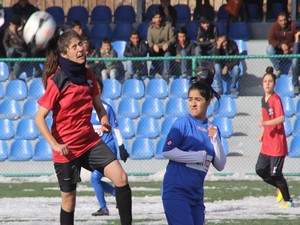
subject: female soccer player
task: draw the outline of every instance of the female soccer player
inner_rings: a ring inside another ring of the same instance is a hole
[[[288,154],[286,137],[284,127],[284,112],[280,98],[274,91],[276,80],[276,75],[273,74],[273,68],[268,66],[262,80],[264,95],[261,102],[262,106],[262,120],[257,121],[258,126],[263,128],[258,140],[263,143],[260,152],[256,166],[256,173],[267,183],[279,189],[281,192],[277,191],[278,196],[276,201],[279,202],[284,198],[284,204],[279,207],[282,208],[286,208],[293,207],[294,205],[289,193],[287,183],[282,173],[285,157]]]
[[[188,96],[188,105],[190,113],[176,120],[173,125],[167,137],[163,152],[164,157],[168,158],[169,160],[163,182],[163,190],[162,197],[164,209],[168,223],[174,225],[184,224],[185,225],[203,225],[205,220],[204,211],[205,213],[204,198],[204,180],[211,162],[218,171],[223,170],[226,162],[226,158],[221,141],[218,128],[208,121],[206,115],[207,109],[213,97],[220,98],[219,94],[215,92],[211,86],[213,79],[214,73],[213,69],[202,68],[199,75],[189,89]]]
[[[86,58],[83,52],[82,43],[77,33],[73,31],[58,31],[50,41],[47,48],[47,57],[43,79],[45,87],[45,93],[38,101],[40,106],[37,112],[35,119],[36,124],[41,133],[52,147],[54,166],[60,187],[62,201],[61,205],[60,220],[61,225],[74,225],[74,214],[76,199],[76,187],[78,182],[80,182],[80,174],[81,166],[91,171],[98,170],[111,180],[115,186],[117,204],[122,225],[129,225],[132,223],[131,202],[131,190],[127,180],[127,176],[119,162],[111,151],[94,130],[90,121],[91,117],[92,107],[94,107],[101,122],[103,132],[110,132],[111,128],[106,113],[99,96],[99,92],[94,75],[90,70],[85,67]],[[53,124],[50,132],[46,124],[45,120],[51,109],[53,113]]]

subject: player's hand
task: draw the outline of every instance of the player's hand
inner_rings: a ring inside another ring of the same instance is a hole
[[[261,142],[263,141],[263,135],[262,134],[258,136],[258,141]]]
[[[60,155],[63,156],[68,155],[69,153],[69,149],[67,145],[65,144],[55,144],[57,145],[53,146],[53,150],[57,152],[60,152]]]
[[[129,156],[128,152],[127,151],[124,146],[124,144],[123,144],[119,146],[119,151],[121,160],[125,162],[126,162],[126,161]]]
[[[261,120],[260,119],[257,123],[258,127],[263,127],[263,121]]]
[[[213,137],[214,137],[217,132],[217,128],[213,126],[209,126],[207,130],[208,132],[208,136],[212,138]]]
[[[112,128],[110,124],[106,122],[107,123],[102,124],[101,130],[102,128],[103,133],[110,133],[112,129]]]

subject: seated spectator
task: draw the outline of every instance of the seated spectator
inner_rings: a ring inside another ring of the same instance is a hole
[[[170,4],[170,0],[161,0],[161,5],[160,3],[159,9],[161,12],[162,19],[166,22],[169,22],[174,28],[176,24],[177,15],[177,12],[175,8]]]
[[[84,32],[83,31],[82,25],[80,21],[78,20],[74,20],[71,25],[71,29],[75,31],[77,33],[78,33],[79,36],[82,36]]]
[[[25,42],[23,38],[23,30],[21,26],[21,19],[19,15],[15,14],[13,14],[9,25],[6,30],[4,34],[3,41],[3,45],[6,52],[6,56],[9,58],[23,58],[28,56],[28,47]],[[16,79],[20,75],[22,68],[21,69],[22,63],[21,61],[13,63],[9,63],[10,71],[10,79],[12,80]]]
[[[126,44],[124,52],[124,56],[127,57],[146,57],[148,53],[148,47],[146,43],[142,40],[140,40],[139,33],[135,30],[134,29],[131,33],[129,42]],[[141,79],[141,75],[146,75],[148,74],[147,69],[147,61],[139,60],[135,60],[133,61],[129,60],[127,61],[126,62],[126,68],[125,79],[135,78],[136,79]]]
[[[15,14],[19,15],[22,20],[22,24],[25,25],[25,24],[28,19],[33,13],[37,11],[36,7],[30,3],[29,2],[28,0],[17,0],[19,1],[12,6],[13,12],[13,14]]]
[[[5,31],[4,27],[5,21],[5,11],[1,3],[0,5],[0,40],[3,40],[4,33]],[[0,43],[0,58],[2,58],[6,57],[5,51],[2,41]]]
[[[167,57],[172,55],[175,51],[174,45],[175,43],[175,36],[174,31],[170,23],[162,21],[162,17],[161,12],[158,7],[153,11],[152,23],[148,29],[147,38],[149,49],[150,56],[155,57]],[[152,66],[154,67],[152,71],[150,71],[152,77],[155,72],[157,77],[161,77],[167,81],[169,80],[170,60],[163,60],[163,66],[162,77],[161,74],[161,69],[162,65],[160,65],[162,61],[156,61],[156,60],[152,62]]]
[[[284,12],[280,12],[282,13],[279,13],[277,21],[273,23],[270,27],[268,37],[268,43],[267,50],[266,50],[268,55],[283,54],[288,54],[292,53],[295,40],[295,35],[297,32],[297,24],[289,20],[287,14]],[[275,70],[275,74],[278,78],[282,73],[280,64],[282,59],[278,58],[269,58],[272,63]],[[295,67],[294,64],[293,67]]]
[[[117,77],[117,61],[104,60],[105,67],[101,72],[102,80],[109,79],[107,78],[116,79]],[[102,41],[102,43],[100,51],[100,57],[103,58],[116,58],[118,57],[117,52],[113,49],[112,44],[110,39],[104,38]]]
[[[177,32],[176,54],[176,56],[190,56],[194,55],[194,50],[195,44],[187,38],[187,32],[185,28],[186,27],[181,27]],[[180,63],[180,70],[181,76],[182,78],[186,78],[191,68],[191,60],[179,59],[181,60],[176,60],[176,65],[179,65]]]
[[[220,95],[223,94],[223,87],[222,82],[224,79],[228,84],[231,90],[227,90],[224,94],[229,95],[229,94],[234,95],[238,95],[237,83],[240,72],[239,63],[240,63],[240,59],[220,59],[215,61],[215,72],[214,81],[216,85],[216,90]],[[230,56],[239,55],[239,50],[237,45],[235,41],[231,40],[228,40],[226,36],[224,35],[219,35],[219,36],[216,43],[215,54],[217,56]]]
[[[213,55],[214,51],[214,49],[218,35],[218,28],[212,24],[208,17],[201,17],[200,21],[200,25],[198,31],[196,42],[195,52],[195,56],[212,55]],[[198,60],[198,65],[201,66],[201,60]]]

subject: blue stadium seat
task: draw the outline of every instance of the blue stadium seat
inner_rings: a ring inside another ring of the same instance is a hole
[[[118,110],[118,114],[121,116],[128,117],[132,119],[134,119],[140,116],[140,110],[138,100],[134,99],[135,98],[126,97],[122,97],[119,103]]]
[[[287,117],[285,117],[284,125],[285,133],[286,137],[288,137],[292,135],[292,131],[293,131],[292,125],[290,119]]]
[[[15,140],[12,144],[10,148],[10,150],[8,158],[9,161],[27,161],[31,159],[33,154],[33,150],[31,145],[29,141],[27,140],[23,140],[19,139],[21,140]]]
[[[136,136],[139,137],[143,137],[153,139],[158,137],[160,133],[159,125],[157,119],[150,117],[141,117],[137,125]]]
[[[154,147],[153,143],[150,139],[142,137],[137,137],[134,141],[132,145],[132,148],[130,156],[131,159],[149,159],[153,157],[154,155]]]
[[[1,126],[0,133],[0,140],[9,140],[13,138],[14,136],[14,125],[12,121],[6,118],[0,118],[0,128]]]
[[[156,145],[155,153],[154,158],[159,159],[165,159],[165,158],[162,154],[164,146],[166,140],[166,136],[164,135],[162,135],[158,141]]]
[[[28,93],[28,97],[32,97],[33,98],[38,99],[45,93],[45,89],[42,81],[42,78],[33,78],[31,84],[29,86]]]
[[[247,21],[250,22],[262,22],[263,18],[263,10],[261,6],[260,7],[259,3],[246,3],[246,5],[248,16]]]
[[[193,20],[198,20],[198,22],[200,18],[199,17],[197,14],[200,14],[202,17],[202,15],[206,15],[213,21],[215,20],[215,11],[213,6],[211,5],[209,5],[208,15],[207,15],[206,8],[206,6],[205,8],[203,4],[200,9],[200,13],[196,11],[197,9],[195,6],[193,14],[194,15],[193,18]]]
[[[240,22],[238,21],[233,23],[229,26],[228,37],[230,39],[236,39],[249,40],[251,36],[251,29],[250,25],[246,22]]]
[[[4,81],[8,80],[8,79],[10,75],[9,74],[9,69],[8,65],[4,62],[0,62],[0,82],[4,82]]]
[[[174,5],[174,7],[177,13],[176,23],[186,23],[190,21],[191,19],[191,11],[189,7],[189,5],[185,4],[178,4]]]
[[[120,82],[116,79],[107,79],[103,80],[103,87],[102,96],[103,98],[118,99],[121,95],[121,86]]]
[[[5,95],[8,99],[9,98],[19,101],[24,100],[27,96],[27,87],[25,82],[21,80],[10,80],[7,85],[6,88]]]
[[[33,155],[32,160],[37,161],[51,161],[52,159],[52,149],[51,147],[44,138],[40,138],[36,143],[34,147],[34,151]]]
[[[0,114],[3,118],[7,118],[15,120],[19,118],[21,115],[21,107],[18,101],[11,99],[5,99],[0,102]]]
[[[168,95],[168,86],[165,80],[161,79],[154,78],[154,79],[149,80],[149,81],[146,87],[146,96],[151,96],[151,97],[163,99],[167,97]]]
[[[248,55],[247,45],[245,40],[237,39],[233,40],[235,41],[237,45],[239,50],[239,54],[242,55]],[[240,70],[240,76],[244,75],[247,69],[247,67],[245,59],[241,59],[239,66]]]
[[[103,101],[111,106],[114,112],[116,112],[116,108],[117,110],[116,105],[113,99],[107,98],[103,98],[102,96],[102,101]]]
[[[271,6],[272,10],[270,11],[267,10],[266,15],[266,22],[272,22],[276,21],[279,13],[283,11],[284,8],[283,3],[276,2],[271,4],[273,5]]]
[[[163,104],[160,99],[151,97],[146,97],[142,105],[141,114],[142,116],[146,116],[151,117],[158,119],[162,117],[164,114],[164,108]]]
[[[295,97],[294,92],[294,87],[292,81],[292,75],[281,75],[276,81],[275,92],[281,96],[279,97],[286,97],[284,96],[293,97],[291,98]]]
[[[213,21],[213,25],[215,25],[218,29],[218,33],[221,35],[226,35],[226,36],[228,35],[227,28],[226,24],[223,22],[219,21],[215,21],[214,23]]]
[[[94,125],[100,125],[100,122],[96,112],[94,108],[91,115],[91,123]]]
[[[116,24],[113,30],[112,35],[112,40],[115,41],[123,41],[128,42],[130,37],[131,31],[132,33],[133,28],[132,24],[128,23],[120,23]]]
[[[88,22],[89,13],[88,13],[87,9],[83,6],[71,6],[68,11],[67,14],[67,19],[66,23],[69,24],[71,24],[73,21],[78,20],[83,24],[87,24]]]
[[[124,81],[122,88],[122,96],[126,96],[131,97],[136,99],[140,99],[144,96],[145,92],[145,89],[144,84],[142,80],[134,79],[129,79]]]
[[[22,115],[22,117],[27,117],[34,118],[39,107],[39,104],[38,104],[36,99],[32,98],[27,98],[23,106]]]
[[[118,122],[119,128],[123,138],[125,139],[129,139],[134,137],[135,135],[135,129],[134,125],[133,120],[127,117],[119,117],[117,118]]]
[[[133,24],[135,21],[135,11],[133,7],[134,6],[128,5],[120,5],[115,9],[114,16],[114,22],[117,24],[122,23],[126,23]]]
[[[224,152],[226,156],[229,154],[229,149],[228,142],[226,138],[221,138],[221,140],[223,147]]]
[[[214,103],[213,110],[213,115],[225,116],[226,117],[233,118],[236,114],[237,112],[235,100],[229,96],[225,95],[222,95],[218,102],[217,99]]]
[[[5,90],[2,84],[0,82],[0,99],[2,99],[5,95]]]
[[[300,135],[300,117],[296,117],[296,119],[294,121],[292,135],[295,136]]]
[[[18,123],[17,126],[14,139],[20,139],[33,140],[37,138],[38,138],[39,134],[40,134],[39,131],[36,126],[33,118],[21,118]]]
[[[188,92],[190,85],[189,80],[187,79],[174,79],[170,85],[170,96],[173,96],[181,98],[188,98]]]
[[[91,42],[95,47],[100,48],[102,43],[102,40],[105,38],[112,39],[112,30],[109,24],[105,23],[100,23],[98,24],[94,24],[91,28]]]
[[[180,98],[170,97],[167,102],[166,105],[165,114],[166,116],[170,116],[177,117],[185,115],[189,113],[187,104],[187,100]]]
[[[292,98],[287,96],[283,96],[285,97],[281,97],[282,104],[284,111],[286,117],[291,117],[295,115],[295,109],[294,102]]]
[[[7,28],[9,26],[11,19],[12,14],[13,16],[13,10],[12,6],[8,7],[2,7],[4,8],[5,16],[4,15],[5,22],[3,26],[3,28]]]
[[[212,116],[213,116],[212,102],[208,107],[207,109],[206,116],[208,118]]]
[[[91,13],[91,24],[106,23],[108,24],[112,22],[112,13],[111,8],[105,5],[96,5],[93,9]]]
[[[295,113],[297,117],[300,116],[300,99],[299,97],[296,103],[296,106]]]
[[[150,22],[152,19],[154,10],[160,6],[159,4],[151,4],[151,6],[150,4],[146,10],[146,14],[145,18],[146,16],[146,21]]]
[[[300,136],[299,134],[294,136],[293,137],[290,143],[289,149],[288,156],[294,158],[299,158],[300,156]]]
[[[230,15],[225,9],[226,4],[223,4],[223,6],[222,4],[217,12],[217,20],[218,22],[222,22],[227,23],[229,20]],[[237,17],[236,18],[235,16],[234,21],[237,21]]]
[[[9,150],[8,149],[7,142],[5,141],[0,140],[0,161],[4,161],[8,158],[8,154]]]
[[[46,8],[46,10],[45,11],[51,15],[55,21],[56,23],[56,25],[64,25],[65,21],[65,16],[63,8],[59,6],[53,6]]]
[[[148,29],[150,25],[151,24],[147,21],[139,23],[138,28],[137,26],[137,30],[141,39],[146,40],[147,40],[147,37]]]
[[[195,41],[196,41],[197,37],[198,29],[199,29],[200,23],[199,21],[191,21],[185,24],[187,25],[185,26],[187,31],[187,36],[190,40]]]
[[[124,56],[124,52],[127,42],[125,41],[120,40],[118,41],[113,41],[112,44],[113,49],[117,52],[119,58],[123,58]]]
[[[233,129],[232,120],[231,122],[230,118],[221,116],[214,116],[212,120],[212,123],[218,127],[220,131],[221,135],[221,137],[226,138],[228,138],[232,136],[233,134]]]
[[[166,116],[163,121],[161,125],[161,135],[168,135],[169,132],[174,122],[177,118],[177,117],[170,116]]]

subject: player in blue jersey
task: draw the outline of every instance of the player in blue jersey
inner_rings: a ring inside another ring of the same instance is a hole
[[[211,162],[218,171],[223,170],[226,162],[226,158],[221,141],[219,129],[207,120],[206,114],[207,109],[213,97],[220,98],[219,94],[213,90],[211,86],[214,74],[214,70],[210,66],[207,68],[202,68],[198,71],[198,75],[192,78],[193,83],[189,89],[188,96],[188,100],[189,114],[177,119],[173,124],[167,137],[163,152],[163,156],[169,160],[163,182],[162,193],[162,198],[165,214],[169,225],[203,225],[205,221],[204,190],[204,181]]]
[[[124,146],[122,138],[120,131],[118,127],[118,123],[114,112],[112,107],[104,101],[101,101],[105,109],[110,123],[113,129],[114,136],[112,132],[108,133],[102,133],[101,128],[100,121],[92,121],[95,131],[100,135],[102,139],[117,157],[117,149],[115,141],[116,138],[120,153],[120,157],[125,163],[129,155]],[[100,216],[109,215],[109,211],[106,205],[105,196],[104,198],[104,193],[109,193],[115,197],[115,190],[113,186],[106,182],[101,180],[104,175],[98,171],[94,170],[91,175],[91,183],[94,189],[98,202],[100,206],[100,209],[92,214],[92,216]],[[103,88],[103,82],[98,78],[96,79],[100,94],[101,95]],[[93,120],[93,115],[91,119]],[[99,117],[94,117],[97,118]]]

